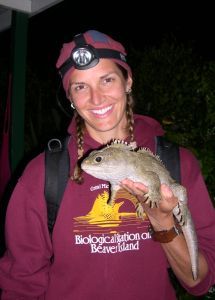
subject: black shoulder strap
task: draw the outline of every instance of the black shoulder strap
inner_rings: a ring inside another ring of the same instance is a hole
[[[179,183],[181,182],[180,164],[180,160],[179,147],[178,145],[169,141],[162,136],[157,136],[156,139],[156,153],[161,159],[164,164],[169,171],[172,177]]]
[[[70,136],[68,136],[62,140],[56,139],[51,139],[48,143],[48,145],[45,151],[45,197],[47,204],[48,226],[50,234],[52,233],[58,211],[69,176],[69,170],[70,166],[69,159],[69,154],[67,148],[68,141]]]

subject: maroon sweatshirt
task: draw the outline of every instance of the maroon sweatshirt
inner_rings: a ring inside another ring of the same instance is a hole
[[[149,220],[138,218],[135,213],[134,199],[128,195],[120,194],[113,207],[107,205],[109,186],[107,182],[95,178],[84,173],[84,183],[79,185],[69,180],[61,203],[51,241],[47,225],[47,212],[44,194],[44,152],[29,163],[18,182],[9,203],[6,219],[6,234],[7,250],[4,256],[0,261],[0,287],[3,291],[2,299],[77,300],[93,299],[104,300],[132,300],[136,299],[163,300],[169,300],[176,299],[174,290],[169,280],[167,270],[169,266],[165,255],[160,244],[152,240],[148,232]],[[200,251],[204,254],[209,266],[208,274],[202,282],[192,289],[187,288],[189,292],[198,295],[206,293],[211,285],[215,282],[215,213],[199,168],[198,162],[188,150],[180,147],[182,184],[188,189],[189,207],[196,227]],[[138,145],[155,150],[155,136],[164,134],[158,122],[148,117],[135,115],[135,139]],[[71,135],[69,146],[71,164],[71,174],[77,159],[77,153],[74,122],[68,127]],[[86,134],[85,139],[85,152],[101,146]]]

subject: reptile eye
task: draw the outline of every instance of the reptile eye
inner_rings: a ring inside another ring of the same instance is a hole
[[[102,157],[99,156],[95,158],[96,163],[97,162],[101,162],[102,158]]]

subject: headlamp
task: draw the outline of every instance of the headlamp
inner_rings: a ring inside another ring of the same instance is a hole
[[[61,78],[63,78],[67,71],[72,67],[76,68],[74,69],[85,70],[91,68],[98,64],[100,58],[110,58],[120,60],[124,62],[126,62],[125,55],[118,51],[110,49],[96,48],[91,45],[87,44],[83,35],[84,34],[80,34],[76,36],[75,35],[74,40],[76,46],[72,51],[69,58],[67,59],[59,69],[59,73],[61,76]]]
[[[98,63],[99,59],[98,57],[98,53],[96,53],[96,49],[91,46],[92,45],[85,45],[81,47],[75,47],[72,52],[71,55],[72,60],[75,68],[82,70],[90,68],[94,66]]]

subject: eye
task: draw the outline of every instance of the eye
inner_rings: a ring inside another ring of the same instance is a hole
[[[83,83],[76,83],[78,84],[73,84],[71,85],[71,89],[70,91],[72,95],[76,94],[75,95],[81,92],[84,92],[87,88],[87,86]]]
[[[95,161],[99,163],[100,162],[102,161],[102,157],[101,156],[97,156],[95,159]]]
[[[79,84],[81,85],[76,85],[74,88],[75,91],[78,92],[85,89],[87,87],[83,84]]]
[[[105,85],[106,84],[110,83],[114,81],[114,78],[112,77],[106,77],[104,80]]]

